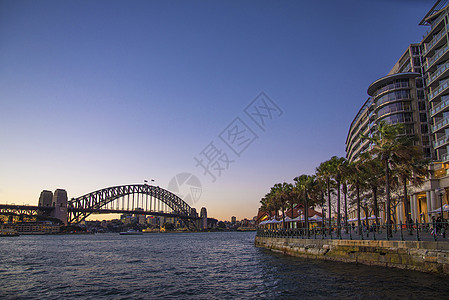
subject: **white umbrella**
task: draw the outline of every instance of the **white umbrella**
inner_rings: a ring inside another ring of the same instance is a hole
[[[304,221],[305,220],[304,215],[301,215],[297,217],[292,220],[293,221]]]
[[[310,216],[309,220],[315,222],[322,221],[322,217],[318,216],[319,215],[315,215],[311,217]]]
[[[443,207],[443,211],[445,212],[449,212],[449,206],[448,204],[444,204]],[[441,207],[439,208],[429,212],[429,214],[434,213],[441,213]]]

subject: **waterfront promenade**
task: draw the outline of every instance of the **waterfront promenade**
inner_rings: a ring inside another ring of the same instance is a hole
[[[407,228],[401,225],[392,227],[392,231],[389,236],[385,227],[381,226],[362,229],[360,231],[349,226],[339,230],[317,227],[310,230],[300,229],[259,229],[255,241],[256,246],[266,248],[276,252],[308,258],[346,262],[414,270],[433,273],[449,274],[449,237],[446,236],[444,223],[438,226],[423,223]]]
[[[330,231],[328,227],[315,227],[308,230],[301,228],[289,228],[285,229],[279,228],[273,229],[259,228],[257,236],[308,239],[330,239],[353,240],[386,240],[409,241],[444,241],[449,242],[449,233],[446,222],[443,223],[419,223],[408,227],[402,224],[392,225],[391,235],[387,237],[387,231],[385,226],[378,226],[362,227],[344,226],[339,230],[334,226]]]

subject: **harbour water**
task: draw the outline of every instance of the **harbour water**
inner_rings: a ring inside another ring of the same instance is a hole
[[[0,239],[0,299],[121,299],[234,299],[238,298],[301,299],[449,299],[449,286],[447,277],[411,271],[316,260],[309,260],[277,254],[254,246],[255,232],[227,232],[223,233],[179,233],[132,235],[125,236],[117,234],[35,236],[24,236]]]

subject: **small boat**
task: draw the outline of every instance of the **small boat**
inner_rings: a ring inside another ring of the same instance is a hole
[[[142,235],[143,233],[137,230],[132,229],[128,229],[130,230],[124,232],[120,232],[120,235]]]

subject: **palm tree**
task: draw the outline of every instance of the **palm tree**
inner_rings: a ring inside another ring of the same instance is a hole
[[[407,182],[410,181],[413,185],[418,186],[422,184],[425,178],[429,173],[428,169],[429,161],[424,158],[424,154],[420,148],[416,146],[412,146],[407,149],[404,153],[403,157],[401,157],[399,161],[395,161],[395,170],[399,180],[401,182],[403,189],[403,200],[406,218],[406,225],[410,224],[410,203],[408,199],[407,192]]]
[[[305,221],[306,235],[309,236],[308,214],[309,202],[311,200],[312,196],[315,192],[317,187],[317,182],[314,175],[301,175],[294,178],[295,184],[295,189],[304,201],[304,215]]]
[[[344,201],[345,221],[345,225],[346,229],[348,225],[347,221],[348,219],[348,198],[347,200],[348,192],[348,178],[349,178],[351,174],[351,170],[349,167],[349,161],[345,159],[341,167],[342,175],[342,190],[344,197]]]
[[[319,198],[317,202],[318,202],[321,207],[322,219],[322,224],[324,227],[325,223],[325,214],[324,210],[325,198],[324,200],[325,193],[324,191],[326,183],[316,174],[315,177],[317,185],[317,189],[319,194]]]
[[[279,210],[280,208],[282,212],[283,224],[283,229],[285,229],[285,210],[287,207],[289,203],[290,195],[292,187],[292,185],[288,183],[284,182],[285,183],[280,183],[276,184],[272,187],[272,191],[274,195],[275,203],[277,203]]]
[[[361,160],[357,160],[348,164],[348,175],[347,179],[351,186],[351,188],[355,190],[356,195],[357,211],[357,218],[358,222],[359,234],[361,234],[361,204],[360,193],[363,186],[364,178],[365,174],[364,170],[364,166]]]
[[[404,151],[410,143],[410,137],[401,134],[403,131],[403,124],[397,124],[393,125],[389,124],[382,120],[377,127],[377,131],[372,134],[372,136],[361,136],[365,139],[368,139],[372,145],[371,153],[382,161],[385,173],[385,186],[387,221],[387,236],[392,237],[391,218],[390,182],[391,170],[390,169],[395,160],[403,156]]]
[[[330,160],[331,171],[331,175],[334,180],[335,180],[337,188],[337,223],[338,233],[340,237],[341,229],[340,231],[341,225],[341,184],[343,177],[345,173],[344,169],[345,167],[345,163],[346,159],[342,157],[333,156]]]
[[[328,219],[329,229],[329,234],[330,234],[332,226],[331,222],[332,218],[331,203],[331,191],[332,171],[332,167],[329,159],[328,161],[322,162],[316,170],[317,175],[322,181],[326,183],[328,200],[328,209],[329,215]]]
[[[365,152],[360,156],[360,160],[363,165],[363,171],[365,175],[366,179],[365,180],[371,191],[373,199],[373,210],[375,217],[376,221],[376,226],[378,226],[379,215],[378,200],[379,189],[383,186],[384,181],[383,180],[383,174],[382,162],[377,158],[372,156],[369,152]]]

